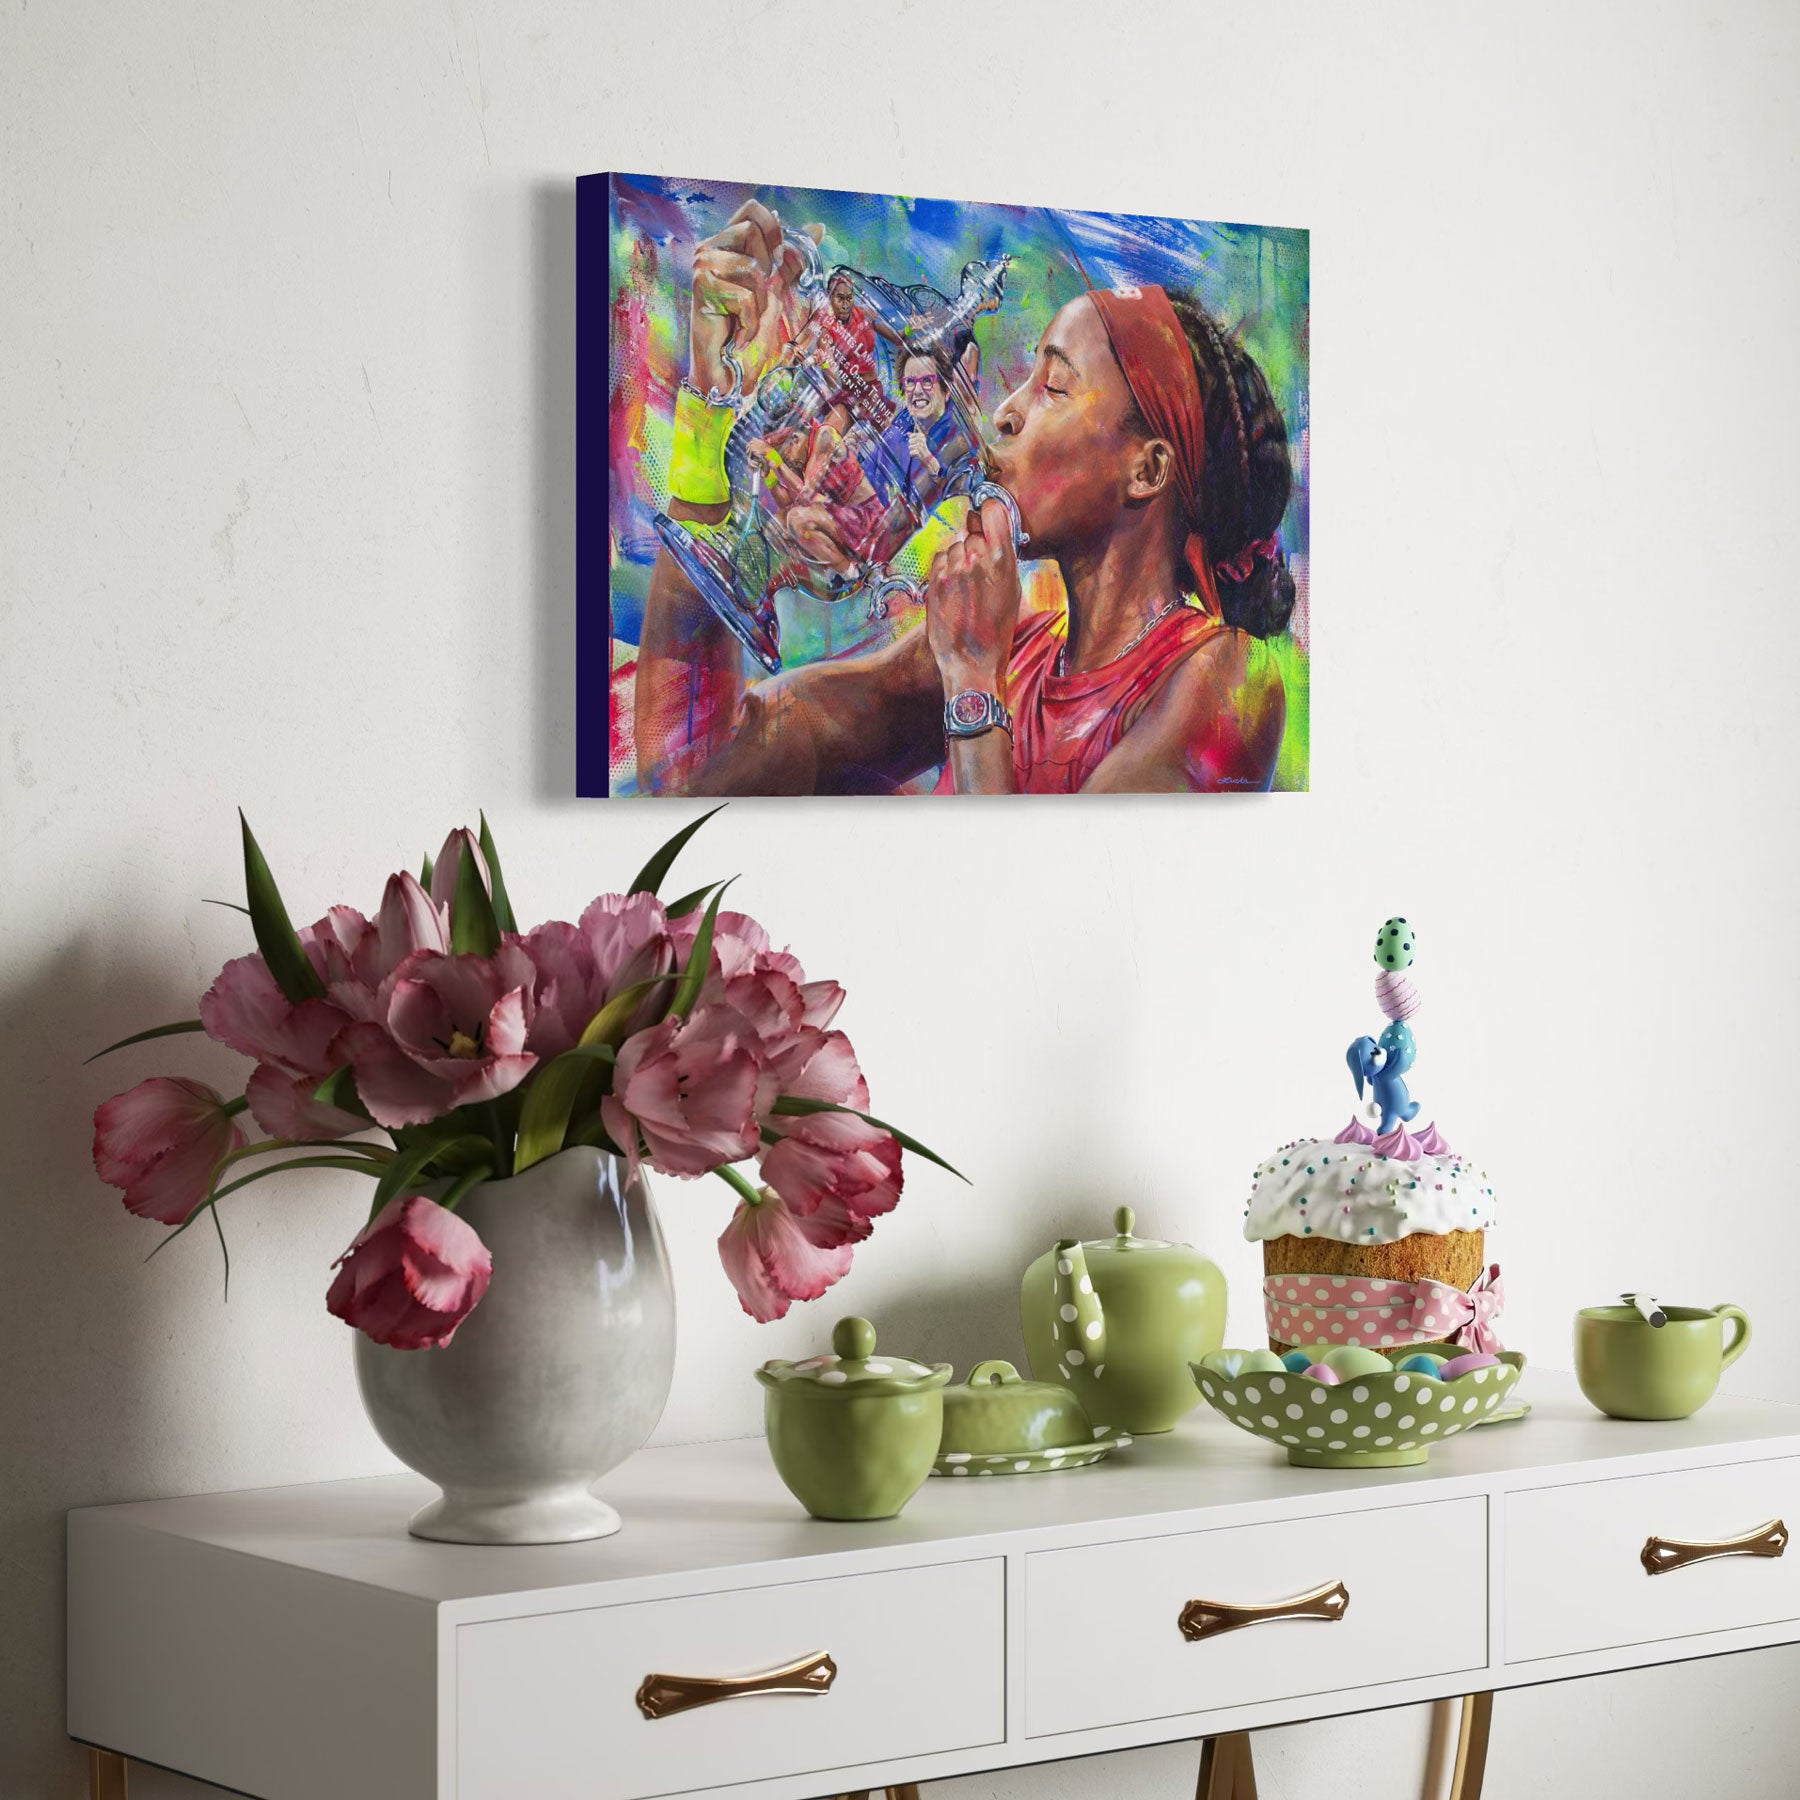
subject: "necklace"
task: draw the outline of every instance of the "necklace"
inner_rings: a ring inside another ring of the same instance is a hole
[[[1144,641],[1153,629],[1165,619],[1186,605],[1185,596],[1177,595],[1175,599],[1155,611],[1143,627],[1109,662],[1117,662]],[[1052,673],[1059,678],[1066,674],[1068,643],[1066,638],[1059,647],[1052,668]]]

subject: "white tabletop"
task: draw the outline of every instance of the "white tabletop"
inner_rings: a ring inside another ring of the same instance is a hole
[[[405,1535],[405,1520],[436,1491],[415,1475],[400,1475],[89,1508],[84,1516],[111,1526],[163,1533],[436,1603],[620,1582],[641,1593],[701,1570],[748,1570],[815,1558],[818,1575],[840,1573],[871,1555],[887,1565],[1017,1547],[1022,1536],[1036,1549],[1108,1536],[1153,1536],[1159,1515],[1175,1530],[1411,1501],[1717,1462],[1721,1446],[1742,1448],[1745,1460],[1800,1452],[1800,1407],[1720,1397],[1688,1421],[1634,1424],[1596,1414],[1565,1374],[1528,1369],[1517,1393],[1534,1407],[1526,1420],[1485,1426],[1436,1449],[1426,1465],[1409,1469],[1342,1471],[1291,1468],[1278,1451],[1201,1407],[1171,1434],[1143,1438],[1092,1468],[1051,1474],[928,1481],[896,1520],[828,1524],[808,1518],[778,1480],[760,1437],[642,1451],[599,1485],[624,1517],[625,1528],[613,1538],[569,1546],[494,1549],[425,1543]]]

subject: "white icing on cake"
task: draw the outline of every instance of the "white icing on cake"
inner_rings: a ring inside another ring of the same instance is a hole
[[[1320,1236],[1358,1244],[1386,1244],[1420,1232],[1441,1235],[1458,1230],[1484,1230],[1494,1224],[1496,1203],[1485,1172],[1461,1155],[1422,1156],[1412,1161],[1376,1154],[1369,1146],[1311,1137],[1286,1146],[1258,1168],[1244,1228],[1247,1240],[1256,1241],[1285,1236]]]

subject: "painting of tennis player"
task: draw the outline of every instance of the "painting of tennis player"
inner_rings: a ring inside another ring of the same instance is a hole
[[[579,183],[579,789],[597,795],[996,794],[1293,792],[1309,785],[1308,387],[1309,255],[1305,230],[612,173]]]

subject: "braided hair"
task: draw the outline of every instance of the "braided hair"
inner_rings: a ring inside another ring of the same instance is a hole
[[[1168,297],[1186,336],[1198,379],[1205,421],[1202,517],[1186,522],[1200,536],[1212,561],[1224,622],[1259,638],[1274,637],[1286,627],[1296,599],[1295,583],[1286,557],[1274,540],[1289,501],[1293,480],[1285,422],[1259,366],[1233,334],[1226,334],[1204,307],[1189,295],[1171,292]],[[1148,435],[1148,427],[1134,406],[1130,425]]]

